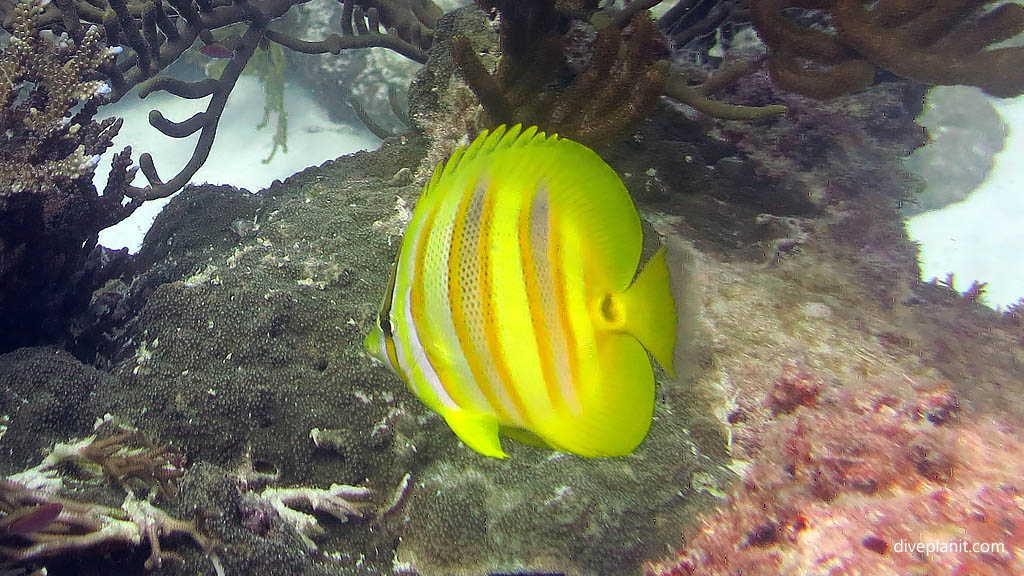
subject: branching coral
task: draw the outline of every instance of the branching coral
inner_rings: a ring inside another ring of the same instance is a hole
[[[751,0],[750,5],[751,18],[761,37],[771,50],[770,67],[773,80],[784,88],[818,98],[832,97],[868,86],[873,82],[877,68],[927,84],[967,84],[977,86],[994,96],[1009,97],[1024,93],[1024,47],[991,48],[995,44],[1024,32],[1024,6],[1012,3],[992,7],[996,2],[984,0],[938,0],[930,3],[913,0],[884,0],[880,2],[857,0]],[[819,17],[807,25],[798,24],[787,16],[789,9],[816,10]]]
[[[269,487],[259,494],[258,499],[275,510],[282,520],[294,527],[309,550],[318,550],[313,538],[323,534],[324,530],[315,516],[311,513],[303,512],[300,508],[306,508],[327,514],[342,522],[346,521],[350,518],[363,518],[373,509],[367,501],[372,494],[368,488],[346,485],[332,484],[329,489],[306,487],[283,488]]]
[[[716,30],[731,20],[736,19],[745,20],[736,16],[745,13],[745,2],[741,0],[722,0],[715,2],[708,2],[701,0],[680,0],[659,19],[659,24],[665,33],[673,42],[677,48],[682,47],[697,39],[715,34]]]
[[[98,130],[82,130],[82,124],[90,122],[92,117],[81,117],[73,124],[67,119],[68,113],[82,101],[92,100],[110,91],[105,83],[85,79],[86,74],[104,63],[113,53],[102,48],[98,29],[91,29],[78,46],[67,42],[52,43],[39,36],[37,22],[41,9],[39,3],[20,3],[17,8],[15,32],[0,62],[0,100],[5,112],[2,119],[6,141],[0,161],[0,186],[11,193],[48,191],[57,188],[87,187],[98,161],[98,155],[107,148],[118,127],[113,120],[104,122]],[[23,82],[35,84],[30,94],[21,102],[14,101]]]
[[[49,339],[61,333],[68,314],[86,305],[90,293],[117,270],[107,255],[96,248],[99,231],[128,217],[142,202],[127,198],[133,171],[128,148],[116,156],[102,196],[92,183],[95,167],[121,126],[120,119],[93,120],[101,99],[111,88],[96,77],[96,70],[108,63],[117,50],[104,48],[98,28],[89,28],[76,43],[66,39],[51,40],[40,33],[44,2],[26,0],[18,4],[11,13],[13,36],[0,54],[0,123],[3,133],[0,155],[0,260],[0,351]]]
[[[710,99],[710,96],[734,83],[741,77],[753,71],[751,62],[737,62],[726,66],[697,86],[689,86],[681,74],[675,73],[669,76],[664,88],[665,95],[679,102],[711,116],[726,120],[749,120],[777,115],[785,112],[785,107],[781,105],[752,106],[734,105]]]
[[[106,549],[112,546],[133,547],[148,544],[152,550],[144,565],[148,569],[157,569],[166,561],[182,562],[178,556],[161,548],[161,539],[178,535],[186,535],[202,547],[217,568],[220,564],[211,541],[199,533],[194,523],[175,518],[148,502],[128,494],[120,508],[59,497],[42,490],[28,488],[9,480],[0,480],[0,568],[24,566],[41,560],[75,552]]]
[[[597,2],[537,2],[515,3],[493,1],[481,3],[501,14],[501,57],[496,71],[491,75],[466,37],[454,36],[451,42],[452,55],[466,82],[480,100],[492,124],[519,122],[538,125],[592,145],[606,145],[622,135],[631,124],[649,114],[661,94],[709,115],[725,119],[756,119],[784,112],[783,106],[736,106],[708,98],[752,70],[749,63],[733,64],[700,85],[690,86],[680,71],[671,69],[663,36],[646,9],[658,2],[629,2],[624,9],[597,9]],[[586,37],[588,30],[595,30],[592,40]]]
[[[3,108],[0,124],[3,128],[5,142],[0,153],[0,187],[6,204],[18,193],[49,193],[59,188],[68,196],[78,193],[82,202],[120,205],[120,198],[99,198],[92,187],[91,179],[101,153],[109,147],[121,124],[111,118],[98,124],[92,122],[98,98],[111,90],[104,82],[88,78],[92,72],[106,63],[117,51],[103,48],[99,30],[91,28],[77,44],[65,41],[52,42],[41,37],[39,26],[42,2],[20,2],[15,9],[13,36],[0,57],[0,104]],[[111,211],[104,220],[93,225],[109,225],[130,213],[131,208]],[[73,118],[69,118],[71,111],[83,101],[92,104]],[[25,99],[18,99],[19,94],[26,94]]]
[[[79,43],[88,35],[96,42],[99,32],[91,32],[94,26],[100,28],[108,46],[120,46],[127,50],[116,62],[105,62],[96,68],[110,81],[110,100],[117,101],[138,85],[142,98],[155,91],[165,91],[180,98],[197,99],[210,97],[206,110],[182,122],[171,121],[155,110],[150,115],[150,123],[166,136],[177,138],[200,134],[191,158],[177,174],[167,180],[161,179],[149,154],[140,155],[140,166],[149,183],[145,188],[128,187],[126,194],[135,202],[169,196],[185,185],[208,158],[223,108],[239,76],[258,46],[271,41],[298,52],[313,54],[338,53],[342,50],[373,47],[385,47],[420,62],[426,59],[425,50],[432,41],[432,28],[441,11],[430,0],[345,0],[340,34],[331,34],[324,40],[307,41],[270,29],[269,25],[288,11],[298,0],[63,0],[50,5],[38,4],[36,24],[43,29],[67,32]],[[157,75],[190,48],[197,39],[208,45],[215,44],[231,56],[220,77],[199,82],[186,82]],[[216,40],[213,31],[241,24],[244,31],[225,40]],[[8,8],[5,26],[11,27],[16,19]]]
[[[183,470],[171,460],[178,458],[166,447],[155,447],[139,432],[124,430],[101,440],[93,435],[83,440],[58,444],[39,465],[0,480],[0,568],[23,567],[54,557],[87,550],[108,549],[112,546],[135,547],[148,544],[151,551],[144,567],[155,570],[167,560],[181,562],[178,556],[161,548],[161,539],[181,534],[188,536],[201,547],[213,563],[217,573],[221,571],[213,542],[200,533],[194,522],[177,519],[146,500],[137,498],[128,483],[136,480],[166,496],[172,495]],[[101,477],[126,488],[127,493],[120,508],[97,503],[59,496],[66,483],[78,484],[83,476],[90,480]]]
[[[140,432],[132,430],[122,430],[100,439],[96,434],[70,443],[58,443],[39,465],[10,476],[11,480],[30,488],[56,493],[64,485],[61,472],[67,472],[70,466],[86,479],[101,478],[118,485],[125,485],[138,480],[145,489],[158,492],[165,497],[170,497],[176,492],[176,481],[182,477],[183,471],[180,464],[182,457],[167,445],[155,446]]]

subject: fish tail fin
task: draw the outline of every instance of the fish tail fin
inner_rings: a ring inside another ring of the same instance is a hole
[[[625,293],[618,296],[625,311],[624,330],[636,337],[662,367],[674,378],[688,362],[689,346],[695,329],[698,300],[693,289],[693,250],[679,242],[671,242],[659,250],[649,261]]]

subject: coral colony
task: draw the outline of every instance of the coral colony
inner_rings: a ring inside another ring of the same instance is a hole
[[[1024,574],[1024,444],[1013,422],[1021,419],[1021,305],[1003,314],[979,309],[985,283],[956,294],[953,279],[922,284],[896,208],[915,186],[897,162],[925,139],[913,123],[928,85],[968,84],[1000,98],[1024,94],[1024,47],[995,47],[1024,31],[1024,5],[980,0],[679,0],[657,18],[649,11],[659,0],[486,0],[446,13],[431,0],[339,0],[321,37],[284,32],[287,14],[312,8],[301,0],[0,0],[6,40],[0,55],[3,143],[0,147],[0,383],[0,575],[109,570],[120,557],[134,574],[171,568],[219,574],[440,574],[533,573],[687,575],[844,573],[848,574]],[[394,252],[425,178],[467,136],[519,122],[593,146],[621,177],[653,234],[690,241],[701,272],[699,334],[677,381],[659,372],[652,431],[632,456],[588,461],[527,445],[505,446],[516,458],[489,461],[463,446],[361,349],[374,322]],[[408,131],[387,137],[380,151],[339,159],[254,195],[228,187],[186,186],[210,154],[226,102],[246,66],[266,56],[279,74],[293,58],[374,47],[424,65],[410,88],[408,113],[387,93]],[[149,123],[168,138],[198,137],[191,156],[175,175],[159,175],[149,154],[118,150],[102,191],[92,177],[123,121],[97,118],[101,106],[133,92],[208,100],[203,111],[177,122],[152,109]],[[96,236],[147,201],[176,194],[136,256],[99,247]],[[182,81],[167,72],[190,48],[224,66],[214,78]]]

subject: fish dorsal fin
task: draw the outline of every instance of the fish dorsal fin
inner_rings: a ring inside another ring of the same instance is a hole
[[[423,194],[424,198],[438,188],[438,183],[442,180],[450,178],[456,171],[472,162],[479,157],[499,150],[527,146],[537,142],[549,141],[553,143],[558,141],[557,134],[547,135],[535,126],[523,130],[521,124],[516,124],[510,128],[503,124],[491,131],[486,130],[482,132],[467,146],[461,146],[457,148],[446,162],[439,163],[434,172],[430,181],[424,188]]]
[[[584,260],[592,270],[600,270],[602,278],[593,277],[585,279],[596,289],[621,292],[629,286],[637,270],[641,254],[642,238],[640,219],[629,193],[615,171],[593,150],[574,141],[562,139],[552,143],[551,150],[539,150],[537,162],[546,162],[545,182],[552,206],[565,223],[571,223],[584,247]],[[592,285],[596,280],[601,286]]]

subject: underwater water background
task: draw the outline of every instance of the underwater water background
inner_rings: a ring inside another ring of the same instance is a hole
[[[272,128],[257,129],[263,114],[264,100],[263,85],[255,78],[244,76],[230,98],[222,120],[224,127],[218,132],[218,140],[209,160],[192,181],[232,185],[256,192],[307,167],[360,150],[374,149],[380,141],[363,127],[334,123],[300,85],[286,84],[285,103],[292,133],[288,151],[279,153],[268,163],[263,163],[272,150]],[[186,118],[202,110],[205,102],[184,100],[158,92],[145,100],[130,98],[102,109],[102,113],[126,118],[125,126],[119,134],[109,155],[130,143],[139,149],[152,152],[161,173],[173,173],[188,160],[198,135],[178,140],[164,137],[145,120],[150,109],[159,108],[170,118]],[[137,251],[146,232],[166,200],[148,203],[127,220],[103,232],[99,243],[113,249],[128,248],[133,252]],[[106,182],[110,166],[106,158],[97,168],[95,180],[99,186]],[[144,179],[140,173],[135,179],[141,184]]]
[[[388,315],[402,240],[433,168],[493,123],[446,46],[462,46],[489,68],[501,53],[496,13],[466,7],[439,20],[429,58],[409,90],[407,118],[383,140],[354,119],[331,120],[332,91],[289,76],[283,88],[289,147],[272,154],[274,124],[257,130],[265,109],[264,84],[244,75],[231,93],[210,158],[188,187],[169,199],[147,202],[130,218],[99,234],[102,246],[130,251],[124,270],[95,287],[60,339],[0,351],[0,576],[139,574],[578,576],[1024,574],[1024,258],[1024,97],[998,99],[970,86],[932,87],[885,73],[863,90],[819,101],[774,87],[763,58],[765,48],[746,26],[731,48],[754,59],[753,71],[715,95],[715,103],[786,106],[786,113],[764,119],[721,119],[662,97],[627,124],[628,130],[592,146],[625,184],[643,224],[643,263],[663,245],[678,251],[670,264],[677,319],[676,375],[656,367],[651,431],[632,453],[612,458],[582,458],[522,430],[501,430],[505,460],[483,456],[458,438],[450,421],[387,367],[389,349],[366,350],[366,334],[391,335],[414,322]],[[192,152],[195,138],[171,140],[148,125],[151,109],[180,121],[205,107],[157,92],[99,108],[126,120],[95,171],[95,187],[106,184],[112,154],[127,145],[153,154],[161,175],[174,174]],[[714,69],[728,46],[721,28],[691,53],[673,55],[694,73]],[[615,111],[594,112],[583,97],[563,125],[585,138]],[[592,47],[598,35],[589,22],[572,25],[570,46]],[[311,38],[336,2],[310,3]],[[363,98],[389,108],[387,92],[364,78],[359,84],[379,88]],[[188,62],[191,78],[214,57]],[[380,5],[421,6],[420,0],[390,0]],[[406,84],[415,72],[385,70]],[[492,2],[506,9],[539,2]],[[690,3],[738,8],[746,2]],[[636,49],[626,36],[618,53]],[[472,2],[445,2],[446,12]]]
[[[907,222],[909,236],[921,244],[920,263],[924,280],[954,272],[963,290],[975,280],[989,282],[986,305],[1006,307],[1017,301],[1024,290],[1024,268],[1017,254],[1018,247],[1024,245],[1018,218],[1024,211],[1020,191],[1024,185],[1024,98],[997,99],[992,102],[1007,128],[1005,142],[985,180],[970,192],[966,199],[945,208],[915,216]]]

